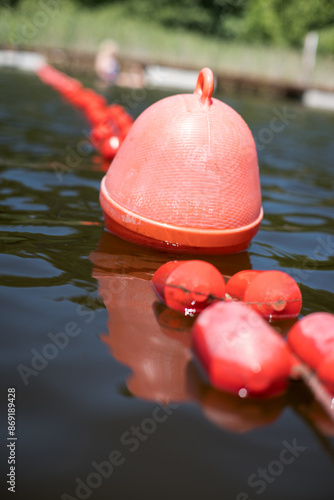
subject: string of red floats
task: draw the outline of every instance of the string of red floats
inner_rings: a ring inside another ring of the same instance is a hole
[[[265,320],[276,321],[297,318],[302,308],[302,295],[299,287],[292,277],[281,271],[244,270],[233,275],[226,284],[224,278],[217,268],[207,261],[168,261],[157,270],[151,281],[153,288],[161,302],[170,308],[185,314],[196,316],[192,331],[192,339],[195,352],[205,370],[212,385],[219,389],[242,396],[265,397],[280,394],[287,388],[289,378],[302,378],[315,394],[333,419],[332,407],[334,388],[334,315],[326,312],[318,312],[310,314],[294,324],[288,333],[287,341]]]
[[[104,97],[97,93],[92,89],[83,87],[81,83],[77,79],[70,77],[51,66],[46,64],[39,68],[36,72],[41,81],[57,90],[69,103],[83,112],[92,127],[91,136],[91,141],[94,146],[106,160],[112,160],[117,153],[133,122],[133,118],[125,110],[121,105],[115,104],[109,105]]]
[[[299,321],[289,330],[286,341],[266,320],[275,321],[297,318],[302,306],[302,297],[300,289],[292,277],[281,271],[244,270],[237,273],[227,281],[215,266],[205,261],[194,260],[190,261],[170,261],[161,266],[152,277],[152,285],[160,301],[169,307],[184,314],[197,316],[191,332],[195,353],[206,371],[212,385],[219,389],[242,396],[265,397],[280,394],[287,388],[289,378],[303,378],[333,420],[334,370],[334,314],[322,312],[311,313]],[[110,160],[114,158],[133,123],[133,118],[118,104],[108,105],[106,99],[91,89],[83,87],[81,83],[49,65],[44,65],[36,73],[42,81],[57,90],[69,103],[82,111],[92,127],[91,136],[92,143],[105,159]]]

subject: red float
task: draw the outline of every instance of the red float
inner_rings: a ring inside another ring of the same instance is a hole
[[[330,393],[334,395],[334,350],[329,354],[327,355],[319,365],[317,372],[318,377],[324,384]]]
[[[230,278],[226,286],[226,292],[231,298],[243,300],[244,298],[245,291],[248,286],[253,279],[259,275],[263,271],[255,270],[244,270],[237,273]]]
[[[273,396],[283,392],[286,388],[291,368],[291,355],[286,343],[274,329],[249,307],[239,302],[221,302],[208,307],[196,320],[193,327],[193,342],[194,348],[206,371],[212,384],[219,389],[236,394],[242,397],[249,396]]]
[[[277,320],[293,318],[297,317],[300,312],[302,305],[302,299],[301,292],[297,284],[293,278],[284,272],[283,271],[266,271],[262,272],[251,281],[245,291],[244,298],[245,303],[249,304],[253,309],[264,317],[271,320]]]
[[[151,281],[152,286],[159,299],[163,302],[165,302],[165,287],[166,281],[169,275],[176,267],[182,263],[182,261],[178,261],[170,261],[162,265],[158,269],[154,274]]]
[[[225,282],[223,277],[216,267],[206,261],[192,261],[182,262],[171,271],[166,280],[164,293],[166,305],[175,310],[185,313],[197,313],[201,311],[209,305],[220,300],[224,300],[225,294]]]
[[[334,314],[323,312],[316,312],[308,315],[303,318],[291,328],[287,338],[288,343],[293,352],[304,362],[314,370],[318,369],[325,357],[334,351]]]
[[[95,147],[99,150],[103,157],[110,161],[114,158],[133,123],[133,119],[125,110],[122,106],[118,105],[107,106],[107,102],[105,98],[92,89],[84,88],[78,80],[70,77],[48,65],[45,65],[37,71],[37,74],[42,81],[56,89],[62,96],[74,106],[81,109],[90,123],[95,127],[92,133],[92,141]]]

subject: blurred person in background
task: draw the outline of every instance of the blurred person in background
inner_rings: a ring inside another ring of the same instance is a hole
[[[95,61],[95,69],[96,73],[100,80],[108,84],[115,84],[120,74],[120,65],[118,59],[118,47],[116,43],[112,40],[107,39],[100,45]]]
[[[144,84],[144,69],[142,64],[134,62],[126,63],[122,69],[118,58],[119,51],[117,43],[107,38],[100,46],[95,61],[95,71],[100,81],[100,86],[107,86],[115,84],[121,86],[135,88],[141,88]]]

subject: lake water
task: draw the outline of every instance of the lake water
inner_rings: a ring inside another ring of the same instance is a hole
[[[107,166],[90,150],[86,135],[90,129],[82,115],[63,101],[56,92],[42,84],[34,75],[8,71],[0,73],[0,113],[1,297],[1,378],[3,413],[1,490],[6,493],[5,474],[9,473],[6,423],[7,387],[16,388],[16,499],[62,499],[169,500],[226,500],[331,500],[334,496],[334,426],[301,383],[293,383],[286,397],[258,402],[241,400],[211,389],[192,358],[190,335],[191,319],[184,320],[157,303],[148,281],[161,263],[180,257],[135,246],[105,232],[98,196],[100,182]],[[333,204],[334,180],[334,114],[307,110],[296,103],[231,98],[215,95],[234,107],[250,126],[258,146],[264,213],[264,220],[248,251],[238,255],[208,258],[227,276],[246,268],[284,270],[299,282],[303,296],[302,315],[319,310],[334,312]],[[134,116],[167,93],[145,90],[114,89],[107,91],[109,102],[119,100]]]

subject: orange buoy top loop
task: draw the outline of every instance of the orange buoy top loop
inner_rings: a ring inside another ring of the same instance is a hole
[[[204,106],[206,103],[209,107],[213,101],[211,100],[214,87],[214,76],[212,70],[209,68],[203,68],[200,72],[198,77],[197,82],[194,93],[196,95],[200,98],[201,102]]]

